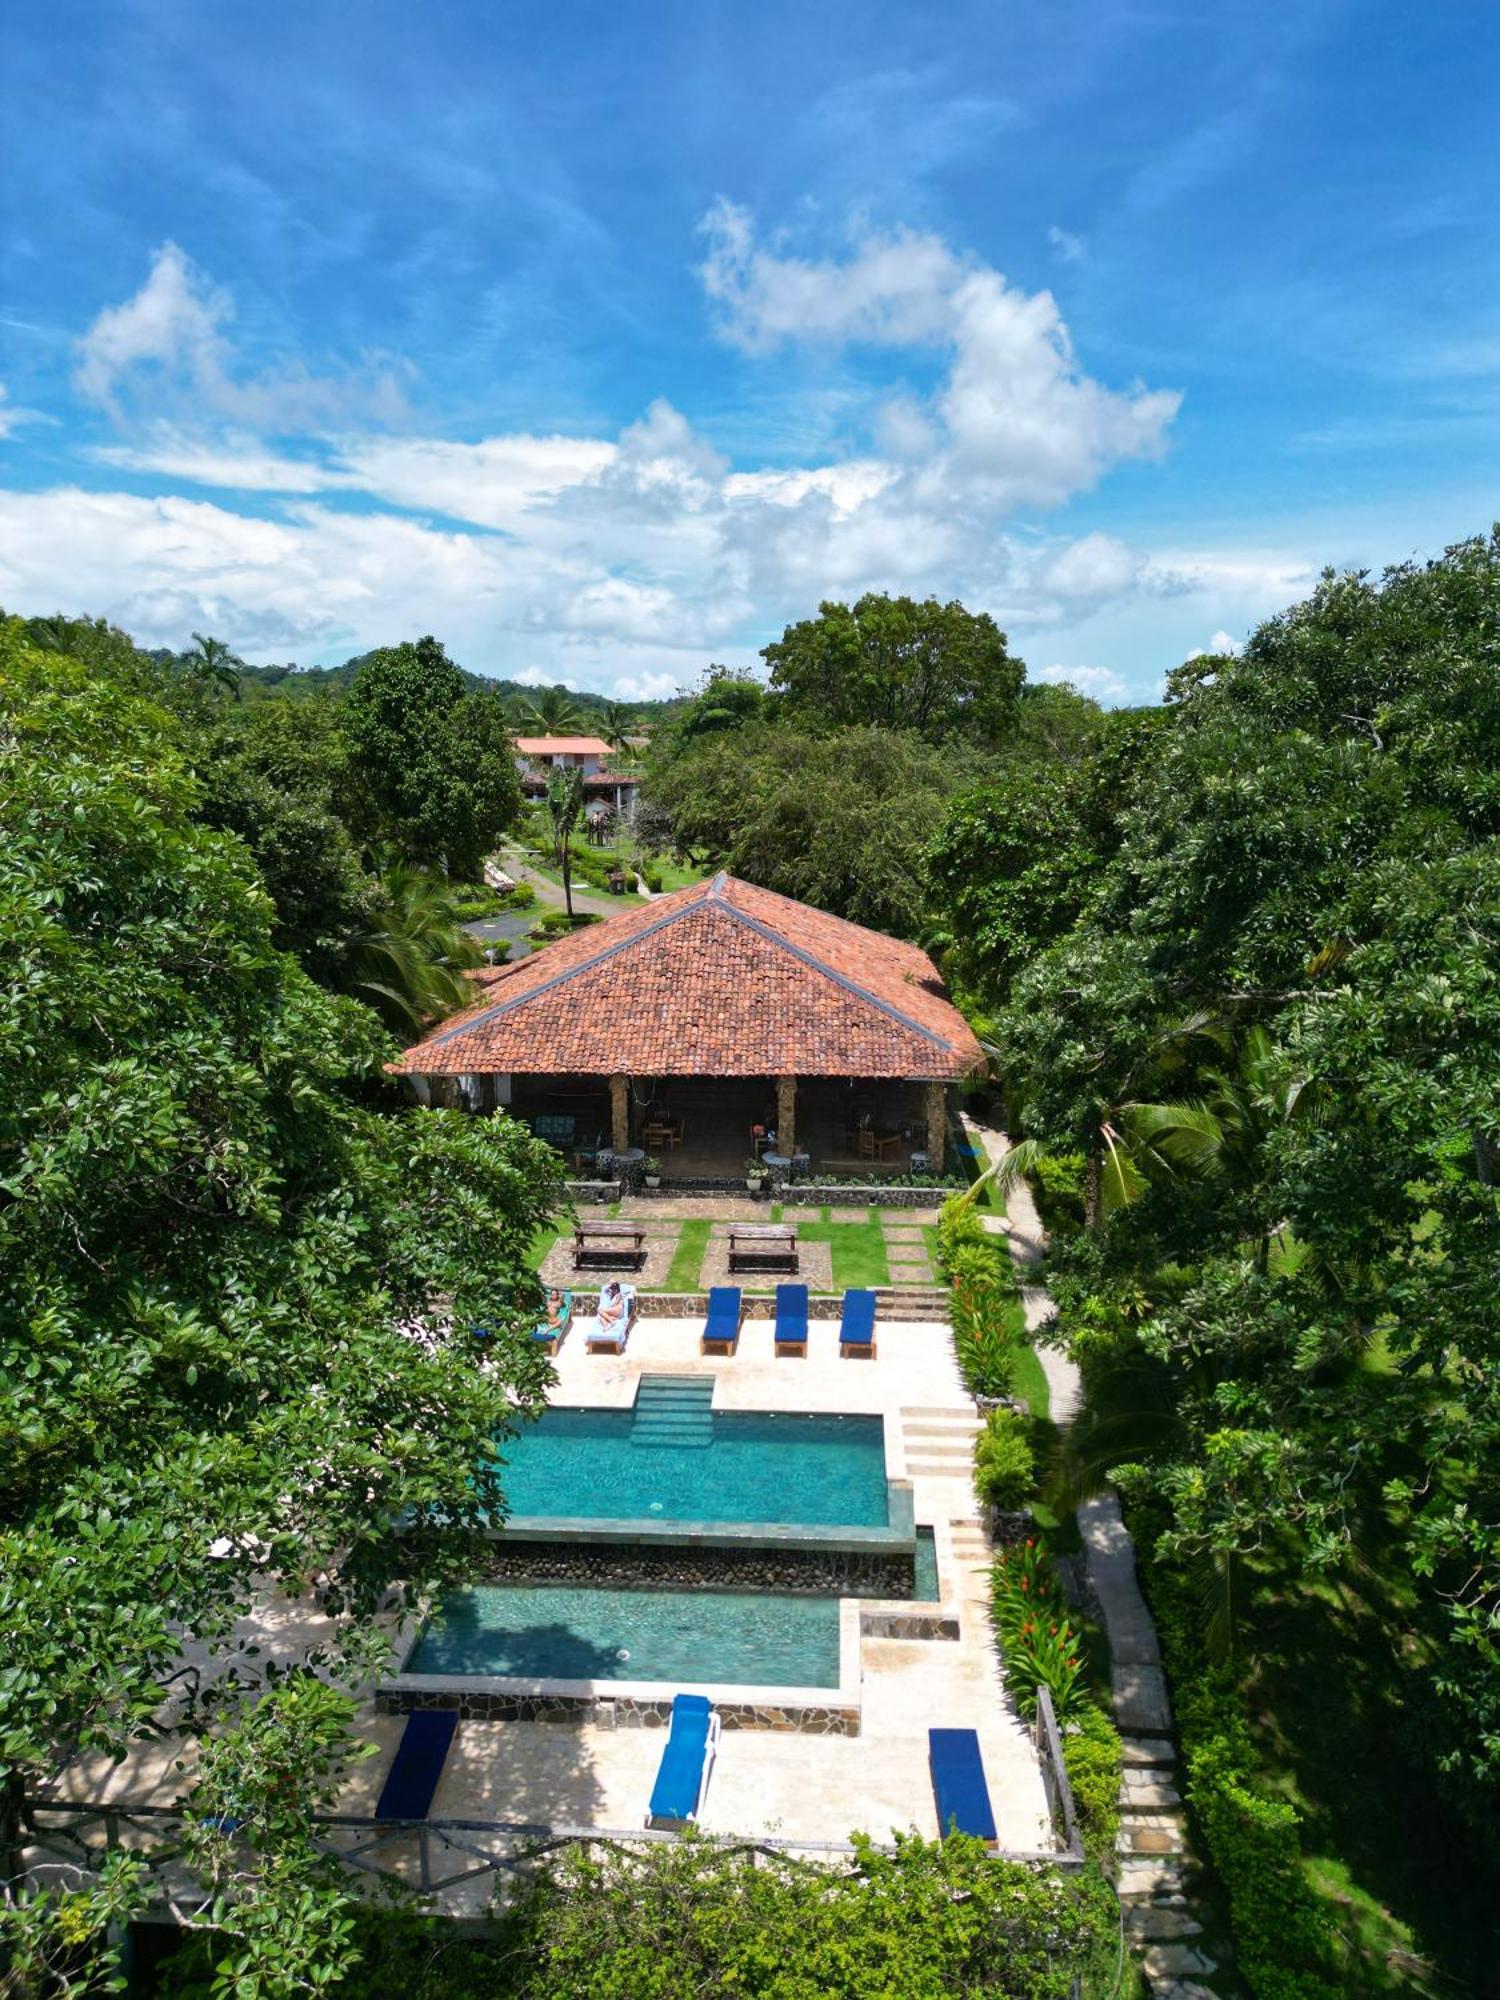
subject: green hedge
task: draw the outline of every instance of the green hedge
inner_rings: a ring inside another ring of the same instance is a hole
[[[1062,1736],[1063,1759],[1075,1803],[1081,1836],[1089,1857],[1106,1862],[1114,1855],[1119,1822],[1119,1797],[1123,1754],[1119,1735],[1110,1719],[1098,1708],[1084,1707]]]
[[[1028,1418],[1006,1407],[988,1411],[984,1428],[976,1438],[974,1448],[974,1484],[981,1502],[1007,1512],[1022,1508],[1033,1495],[1037,1481]]]
[[[1228,1895],[1238,1965],[1256,2000],[1334,2000],[1332,1937],[1328,1918],[1305,1872],[1297,1810],[1261,1791],[1245,1699],[1231,1667],[1205,1664],[1199,1605],[1190,1580],[1147,1555],[1143,1564],[1166,1665],[1172,1679],[1187,1798],[1199,1822],[1208,1855]]]

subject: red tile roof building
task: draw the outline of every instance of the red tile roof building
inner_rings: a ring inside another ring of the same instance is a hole
[[[483,975],[484,998],[405,1052],[390,1070],[425,1077],[496,1074],[744,1078],[784,1076],[905,1080],[940,1085],[966,1076],[983,1062],[978,1044],[922,950],[722,874],[561,939],[536,955]]]

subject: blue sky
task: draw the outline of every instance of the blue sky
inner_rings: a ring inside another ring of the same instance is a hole
[[[1490,525],[1500,439],[1500,18],[1489,4],[1090,4],[537,6],[344,4],[234,10],[207,0],[17,0],[0,28],[0,604],[106,613],[152,644],[213,630],[250,658],[322,662],[431,629],[473,668],[649,696],[692,682],[711,659],[747,663],[786,622],[867,588],[958,597],[997,616],[1037,677],[1068,678],[1110,700],[1152,698],[1164,671],[1194,649],[1226,646],[1305,590],[1323,563],[1381,567]]]

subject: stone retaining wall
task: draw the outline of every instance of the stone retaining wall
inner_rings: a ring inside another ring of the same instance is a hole
[[[666,1729],[671,1721],[671,1697],[655,1700],[628,1697],[521,1694],[457,1687],[449,1691],[392,1686],[377,1689],[376,1712],[393,1716],[421,1710],[456,1710],[462,1719],[587,1724],[634,1728]],[[861,1734],[860,1710],[841,1706],[746,1703],[715,1697],[714,1709],[726,1729],[753,1729],[851,1737]]]
[[[910,1599],[914,1592],[914,1558],[910,1552],[880,1553],[810,1547],[766,1548],[675,1544],[659,1547],[510,1540],[502,1538],[491,1544],[473,1580],[492,1582],[564,1582],[615,1587],[729,1588],[887,1599]]]

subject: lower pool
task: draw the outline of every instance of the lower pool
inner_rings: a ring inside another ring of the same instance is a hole
[[[839,1684],[839,1610],[836,1596],[700,1590],[648,1590],[570,1585],[474,1586],[444,1599],[442,1620],[426,1628],[402,1670],[407,1674],[472,1675],[579,1680],[624,1680],[833,1687]]]

